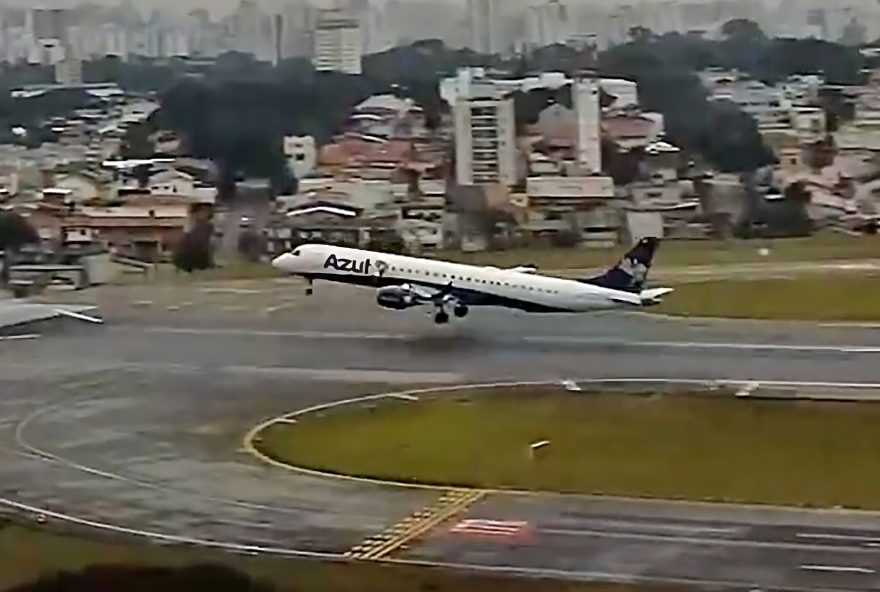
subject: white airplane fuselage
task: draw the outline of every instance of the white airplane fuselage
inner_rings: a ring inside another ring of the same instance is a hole
[[[471,265],[350,248],[315,244],[301,246],[275,259],[272,264],[284,273],[301,276],[310,280],[326,280],[375,288],[394,286],[407,286],[447,292],[465,306],[499,306],[534,312],[585,312],[610,309],[626,306],[639,306],[644,304],[639,294],[592,285],[578,281],[540,275],[532,272]]]

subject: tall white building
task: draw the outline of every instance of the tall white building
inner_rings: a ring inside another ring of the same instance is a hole
[[[533,47],[543,47],[551,45],[565,43],[569,36],[568,16],[566,7],[557,0],[549,0],[529,7],[525,19],[525,31],[527,44]]]
[[[264,41],[261,37],[261,22],[264,15],[257,3],[252,0],[241,0],[235,12],[231,15],[232,41],[236,50],[256,56],[260,54]]]
[[[336,71],[351,74],[362,74],[362,43],[359,25],[357,21],[345,15],[342,11],[335,9],[319,11],[317,25],[315,30],[314,65],[317,71]]]
[[[73,57],[68,57],[63,60],[55,64],[55,82],[65,86],[77,86],[83,84],[83,65],[81,60]]]
[[[29,62],[53,65],[65,58],[67,45],[67,31],[70,19],[70,12],[64,9],[32,8],[25,12],[25,24],[26,36],[30,42]]]
[[[467,20],[469,32],[469,48],[481,54],[493,54],[502,52],[502,44],[500,28],[501,21],[498,6],[499,0],[467,0]]]
[[[602,170],[600,119],[601,115],[600,106],[600,87],[597,79],[589,77],[590,78],[575,78],[572,83],[572,100],[576,116],[577,128],[577,143],[576,160],[579,168],[583,174],[590,175],[600,174]]]
[[[494,85],[475,83],[469,95],[459,96],[454,105],[456,172],[457,182],[461,185],[474,185],[499,183],[510,186],[517,182],[514,103],[511,97],[503,95]]]

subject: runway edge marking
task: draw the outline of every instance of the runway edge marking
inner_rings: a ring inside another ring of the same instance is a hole
[[[426,534],[436,527],[457,515],[487,495],[487,491],[475,489],[451,489],[430,505],[413,513],[380,533],[369,537],[346,553],[346,557],[355,559],[379,561],[385,559],[412,541]]]

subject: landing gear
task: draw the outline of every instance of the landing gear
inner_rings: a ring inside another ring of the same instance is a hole
[[[307,280],[308,284],[306,288],[305,293],[307,296],[311,296],[314,292],[313,285],[313,281],[311,278],[307,278]]]
[[[445,324],[449,322],[449,316],[444,310],[439,310],[435,315],[434,320],[435,324],[442,325],[440,324]]]
[[[454,313],[457,318],[464,318],[468,314],[469,310],[466,305],[457,305],[454,309]]]

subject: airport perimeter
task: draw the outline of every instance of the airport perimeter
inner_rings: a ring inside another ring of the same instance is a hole
[[[880,590],[880,514],[830,509],[816,510],[432,488],[406,487],[292,471],[255,459],[241,439],[261,422],[291,420],[297,411],[349,399],[477,383],[621,380],[733,382],[743,387],[780,386],[798,396],[840,396],[852,392],[871,400],[880,389],[880,328],[798,324],[714,322],[615,314],[577,317],[534,317],[486,310],[462,324],[438,330],[421,311],[394,313],[377,310],[367,292],[320,285],[318,299],[301,298],[298,284],[279,280],[266,290],[241,284],[178,287],[152,293],[123,288],[95,304],[106,325],[93,325],[63,316],[57,323],[8,329],[0,348],[0,502],[10,513],[58,524],[180,544],[336,560],[388,561],[581,580],[694,584],[733,589]]]

